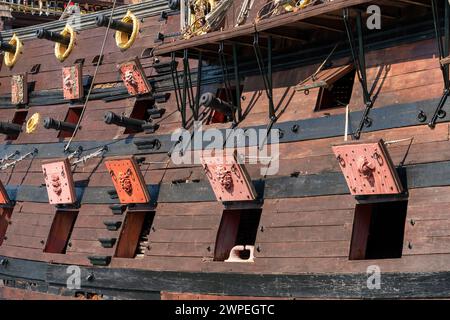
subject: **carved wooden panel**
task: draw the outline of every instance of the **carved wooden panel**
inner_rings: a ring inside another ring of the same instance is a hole
[[[62,68],[62,73],[63,89],[64,99],[69,100],[74,100],[82,98],[83,94],[82,75],[82,69],[81,64],[75,64],[75,65]]]
[[[76,202],[76,195],[70,163],[68,159],[54,161],[49,162],[42,163],[42,167],[50,205],[51,204],[72,204]]]
[[[151,200],[144,179],[137,163],[133,156],[128,157],[118,157],[110,158],[105,161],[106,166],[111,176],[113,183],[118,195],[120,202],[124,204],[139,203],[147,203]]]
[[[10,202],[10,200],[5,188],[2,182],[0,180],[0,204],[9,204]]]
[[[334,146],[332,148],[336,156],[346,180],[349,188],[352,195],[370,195],[397,194],[401,193],[403,189],[396,170],[382,140],[378,142],[372,143],[359,143]]]
[[[205,173],[208,178],[218,201],[247,201],[256,199],[256,193],[252,182],[248,175],[245,166],[238,161],[236,151],[233,155],[207,156],[202,156],[201,160]]]
[[[150,93],[151,89],[150,85],[147,79],[144,71],[140,63],[138,58],[135,58],[134,60],[123,63],[119,67],[120,75],[130,95],[141,95],[145,94]]]
[[[15,105],[26,104],[28,103],[28,92],[27,75],[25,72],[24,74],[20,74],[14,75],[11,78],[11,103]]]

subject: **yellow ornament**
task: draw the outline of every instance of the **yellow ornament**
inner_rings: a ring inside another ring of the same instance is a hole
[[[122,18],[121,22],[127,23],[131,23],[133,25],[133,29],[131,34],[129,34],[125,32],[120,31],[116,31],[115,36],[116,44],[121,50],[125,50],[131,47],[134,42],[136,39],[139,32],[139,21],[137,17],[130,11],[128,10],[126,15]]]
[[[19,57],[19,56],[22,52],[23,44],[20,40],[16,34],[14,34],[9,42],[9,44],[15,46],[16,49],[14,53],[9,52],[5,51],[4,55],[4,59],[5,65],[12,68],[17,61]]]
[[[57,59],[61,62],[62,62],[69,56],[75,45],[75,32],[72,27],[71,27],[68,23],[60,34],[64,36],[70,36],[70,41],[68,45],[63,44],[58,42],[55,45],[55,55]]]
[[[40,114],[38,113],[34,113],[29,119],[26,124],[26,133],[28,134],[32,133],[37,129],[40,119]]]

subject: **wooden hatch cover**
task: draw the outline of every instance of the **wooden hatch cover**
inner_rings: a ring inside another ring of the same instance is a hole
[[[51,204],[73,204],[77,201],[71,166],[69,160],[67,159],[62,159],[43,162],[42,167],[50,205]]]
[[[65,100],[74,100],[81,99],[83,95],[82,74],[82,69],[81,64],[76,64],[72,66],[63,67],[62,71],[63,93]]]
[[[140,63],[139,58],[135,57],[133,60],[122,63],[118,66],[121,77],[127,90],[130,95],[142,95],[147,94],[151,92],[151,87],[147,79],[144,71]]]
[[[346,75],[354,69],[354,64],[348,64],[350,65],[345,65],[333,68],[323,70],[317,73],[314,77],[312,76],[299,83],[295,88],[296,91],[308,91],[315,88],[327,88],[331,87],[334,83]]]
[[[150,200],[150,196],[142,174],[134,156],[128,156],[126,157],[112,157],[105,160],[105,164],[109,173],[110,173],[112,180],[121,204],[144,203],[148,203]]]
[[[10,203],[10,200],[7,192],[2,182],[0,180],[0,204],[5,205]]]
[[[231,201],[250,201],[256,199],[256,191],[244,165],[238,161],[237,151],[232,154],[225,153],[217,156],[211,156],[201,155],[201,161],[203,168],[218,201],[226,202]]]
[[[356,196],[363,195],[373,195],[398,194],[403,192],[403,188],[393,163],[382,139],[377,142],[357,143],[353,143],[333,146],[332,148],[347,182],[349,188],[352,195]]]

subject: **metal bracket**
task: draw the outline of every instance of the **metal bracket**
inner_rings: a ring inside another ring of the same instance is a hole
[[[437,40],[439,55],[439,59],[440,61],[449,56],[450,27],[450,4],[446,1],[444,1],[445,11],[445,20],[444,18],[445,27],[444,42],[442,41],[441,28],[440,22],[438,5],[436,0],[431,0],[431,5],[432,9],[436,40]],[[441,119],[446,117],[446,113],[443,108],[450,94],[449,64],[440,64],[443,77],[444,86],[444,90],[441,98],[435,110],[435,111],[428,124],[429,128],[434,128],[439,117]],[[418,116],[418,120],[422,122],[426,121],[426,116],[422,110]]]
[[[219,61],[222,73],[223,82],[225,87],[225,91],[226,99],[230,104],[230,105],[234,107],[232,109],[232,113],[231,118],[232,116],[233,123],[237,123],[236,118],[236,108],[233,102],[232,94],[231,89],[231,85],[229,79],[228,68],[224,50],[224,41],[220,42],[219,47],[218,53]]]
[[[186,102],[188,102],[194,118],[196,121],[198,118],[198,114],[196,114],[196,111],[194,105],[194,96],[192,86],[192,82],[188,53],[188,49],[184,49],[183,60],[183,97],[184,113],[185,123],[186,121]]]
[[[181,93],[181,89],[179,81],[178,71],[176,62],[175,57],[175,52],[171,52],[171,75],[174,88],[177,107],[177,110],[181,113],[182,121],[182,126],[184,129],[186,125],[185,112],[185,104],[183,104],[183,98]]]
[[[349,9],[345,8],[343,11],[343,19],[349,42],[351,52],[356,68],[358,78],[362,87],[365,109],[363,115],[357,128],[353,135],[354,139],[359,139],[362,131],[364,127],[370,127],[372,124],[372,120],[369,116],[370,111],[373,106],[373,101],[370,93],[368,89],[366,69],[364,42],[361,12],[356,15],[356,29],[358,37],[358,48],[355,47],[355,41],[351,26],[349,19]]]
[[[234,72],[235,79],[236,97],[236,106],[238,114],[237,123],[238,121],[238,123],[242,121],[242,115],[241,98],[241,94],[239,70],[238,49],[238,46],[235,44],[233,44],[233,52]]]
[[[259,70],[260,73],[263,79],[266,94],[269,101],[269,118],[272,125],[277,119],[275,112],[273,98],[272,75],[272,39],[269,35],[268,39],[268,43],[267,52],[268,56],[267,69],[267,73],[264,66],[264,61],[259,43],[259,33],[255,31],[254,36],[254,40],[253,45],[256,58]]]

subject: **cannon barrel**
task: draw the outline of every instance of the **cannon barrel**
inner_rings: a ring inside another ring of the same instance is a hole
[[[233,110],[234,109],[233,105],[216,97],[213,93],[207,92],[202,95],[200,99],[200,105],[202,105],[206,107],[211,108],[224,114],[227,116],[232,116]]]
[[[61,121],[59,121],[49,117],[47,117],[46,119],[45,117],[43,124],[46,129],[50,129],[61,130],[65,131],[72,132],[75,130],[76,126],[77,125],[72,123]]]
[[[112,112],[106,112],[104,118],[105,123],[109,124],[113,124],[130,129],[141,131],[143,130],[143,125],[147,123],[146,121],[137,119],[129,118],[124,116],[120,116]]]
[[[13,123],[5,122],[0,122],[0,133],[4,134],[11,135],[19,134],[22,130],[21,126],[17,124]]]
[[[119,31],[131,34],[133,30],[133,24],[120,21],[121,20],[111,19],[110,28]],[[102,27],[107,27],[110,19],[109,17],[105,15],[101,15],[101,16],[96,17],[96,22],[97,26]]]
[[[1,41],[0,44],[0,49],[7,52],[14,53],[16,52],[16,46],[12,45],[7,42],[3,41]]]
[[[43,28],[36,30],[36,34],[37,38],[42,39],[47,39],[47,40],[60,43],[64,45],[69,45],[70,41],[70,36],[66,36],[62,35],[59,33],[47,30]]]

